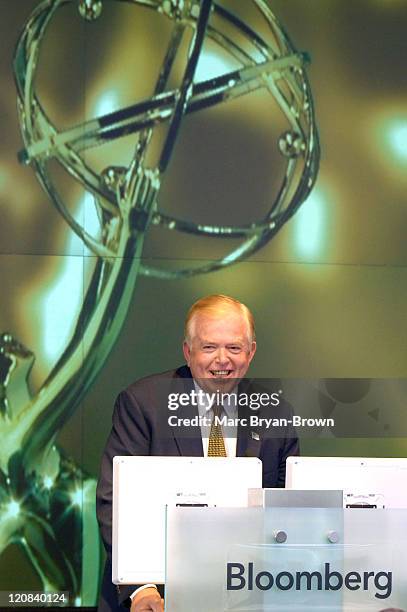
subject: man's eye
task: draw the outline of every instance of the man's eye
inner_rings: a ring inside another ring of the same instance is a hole
[[[215,347],[212,345],[204,345],[203,348],[204,351],[210,351],[215,350]]]
[[[239,353],[241,351],[241,347],[239,346],[233,346],[229,347],[229,350],[233,353]]]

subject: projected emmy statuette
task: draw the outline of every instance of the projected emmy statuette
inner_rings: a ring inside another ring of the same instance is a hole
[[[165,279],[178,279],[220,269],[246,258],[266,244],[306,200],[315,182],[319,163],[319,145],[311,93],[305,70],[307,55],[297,51],[265,1],[254,0],[249,4],[267,27],[267,35],[253,30],[239,13],[241,2],[231,11],[220,2],[177,0],[48,0],[40,1],[23,28],[15,51],[14,69],[24,147],[18,154],[20,162],[30,166],[56,209],[96,260],[69,343],[36,393],[30,391],[29,376],[36,355],[8,332],[0,337],[0,499],[1,519],[0,554],[12,543],[19,544],[46,591],[69,592],[70,605],[93,605],[96,599],[100,561],[93,502],[95,482],[55,445],[56,436],[84,397],[103,366],[122,328],[139,274]],[[278,108],[286,125],[276,143],[285,166],[283,179],[264,216],[246,225],[200,224],[165,214],[160,209],[160,189],[186,116],[246,96],[262,88]],[[155,11],[158,19],[169,19],[173,30],[151,97],[61,131],[52,122],[36,90],[36,77],[42,43],[57,11],[63,6],[75,4],[82,18],[96,23],[105,6],[126,3]],[[195,267],[173,268],[145,266],[141,261],[144,240],[153,226],[201,237],[242,239],[240,244],[220,259]],[[93,197],[100,225],[97,238],[73,217],[49,170],[49,164],[58,164]],[[85,151],[133,134],[135,150],[127,166],[111,165],[99,173],[85,160]],[[240,67],[207,80],[195,80],[197,64],[209,41]],[[148,167],[146,160],[156,128],[166,128],[156,167]],[[183,73],[176,89],[168,87],[174,62],[183,61]]]

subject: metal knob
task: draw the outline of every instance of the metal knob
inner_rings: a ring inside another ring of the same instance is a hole
[[[287,534],[285,531],[281,530],[275,530],[273,533],[275,541],[278,543],[284,543],[287,539]]]
[[[332,530],[327,533],[327,538],[329,542],[333,544],[337,544],[338,543],[340,538],[338,532]]]

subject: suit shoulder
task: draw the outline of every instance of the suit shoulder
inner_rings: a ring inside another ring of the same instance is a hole
[[[181,379],[190,377],[190,371],[186,366],[182,366],[175,369],[171,369],[163,372],[157,373],[143,377],[130,384],[127,388],[122,391],[122,393],[132,395],[139,392],[147,391],[150,389],[155,389],[159,387],[165,387],[178,379]]]

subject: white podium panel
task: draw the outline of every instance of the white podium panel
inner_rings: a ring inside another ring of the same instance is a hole
[[[149,457],[114,457],[113,468],[113,490],[112,579],[115,584],[164,583],[165,577],[165,508],[180,506],[211,507],[246,507],[248,503],[248,489],[262,487],[262,464],[258,458]]]

